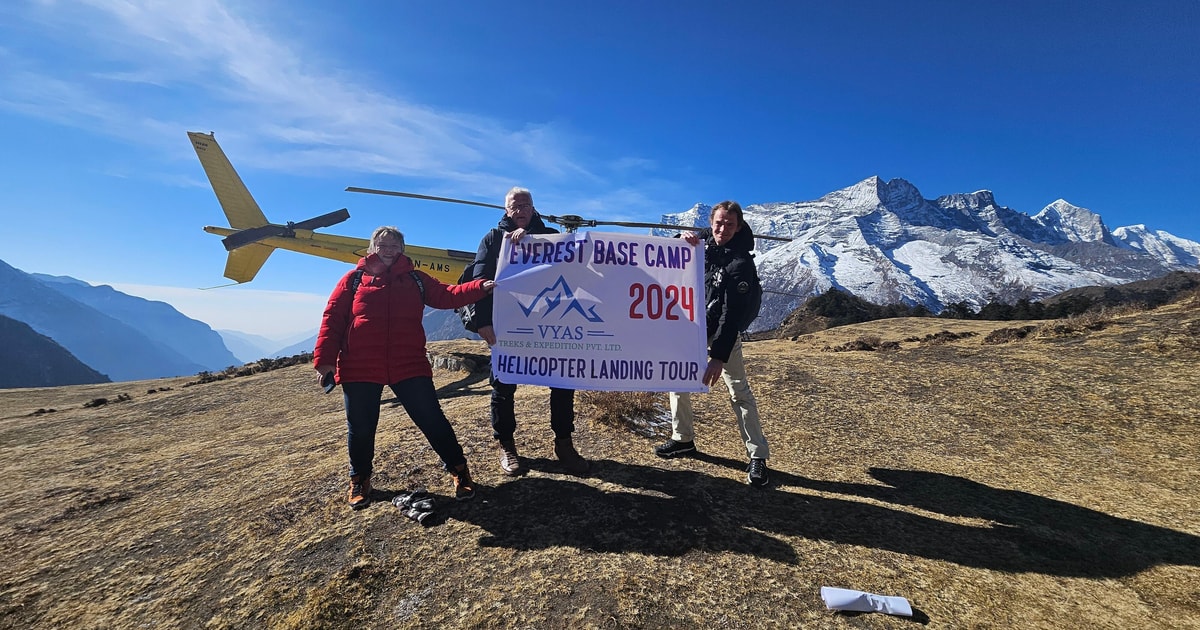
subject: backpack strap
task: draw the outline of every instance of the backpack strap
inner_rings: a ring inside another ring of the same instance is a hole
[[[419,289],[421,296],[423,304],[425,300],[425,289],[423,281],[418,272],[414,270],[410,270],[410,274]]]
[[[362,281],[363,270],[357,270],[351,275],[350,286],[350,292],[352,296],[355,295]],[[410,270],[410,274],[417,286],[421,294],[422,302],[425,300],[425,289],[423,281],[419,274],[414,270]]]

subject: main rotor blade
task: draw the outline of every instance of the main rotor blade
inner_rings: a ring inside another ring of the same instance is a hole
[[[772,290],[763,288],[763,292],[799,298],[806,298],[810,296],[793,293],[781,291]]]
[[[452,198],[424,195],[413,193],[354,187],[348,187],[344,190],[352,192],[403,197],[448,202],[492,208],[504,210],[504,206],[473,201]]]
[[[293,225],[288,225],[294,229],[313,230],[338,224],[349,219],[350,215],[346,207],[342,209],[302,221]]]
[[[604,225],[611,225],[627,227],[658,228],[684,230],[689,229],[684,226],[665,224],[619,221],[606,221],[586,219],[576,215],[565,215],[557,216],[538,213],[543,219],[563,226],[572,229],[580,227],[594,227]]]
[[[549,215],[540,215],[545,219],[572,229],[580,227],[594,227],[602,225],[613,225],[627,227],[656,228],[671,229],[681,231],[695,231],[699,229],[695,227],[670,224],[664,224],[622,221],[605,221],[585,219],[572,215],[557,216]],[[768,235],[755,234],[754,237],[763,239],[790,242],[791,238]]]
[[[615,225],[629,227],[660,228],[675,229],[681,231],[691,231],[683,226],[666,224],[660,224],[633,222],[622,222],[616,221],[612,222],[602,221],[593,221],[592,225]],[[788,242],[792,240],[791,238],[767,235],[754,234],[754,238],[758,238]],[[691,228],[692,231],[700,228]]]
[[[687,230],[687,226],[651,223],[615,221],[601,221],[586,219],[573,215],[558,216],[539,213],[542,218],[561,225],[571,230],[581,227],[593,227],[601,225],[611,225],[627,227],[656,228]],[[505,210],[503,206],[460,199],[432,196],[413,193],[356,187],[347,187],[345,191],[429,200],[448,202],[500,209]],[[759,238],[789,242],[791,238],[772,236],[754,235]]]
[[[665,224],[619,221],[593,221],[593,225],[614,225],[628,227],[656,228],[677,229],[681,229],[682,226]]]
[[[790,242],[794,239],[790,238],[771,235],[766,235],[754,234],[754,238],[758,238],[762,239],[779,241],[784,242]]]
[[[665,224],[659,224],[635,222],[607,221],[591,221],[590,225],[615,225],[629,227],[660,228],[673,229],[680,231],[694,231],[702,228]],[[754,234],[754,237],[763,239],[790,242],[791,238],[767,235]]]

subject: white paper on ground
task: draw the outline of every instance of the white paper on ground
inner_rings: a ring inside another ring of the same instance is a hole
[[[861,612],[879,612],[892,615],[912,616],[912,609],[907,599],[897,596],[884,596],[855,590],[822,586],[820,594],[828,609]]]

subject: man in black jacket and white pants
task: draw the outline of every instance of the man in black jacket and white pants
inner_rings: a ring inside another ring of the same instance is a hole
[[[735,201],[724,201],[713,207],[710,217],[711,228],[685,237],[694,246],[705,240],[705,276],[706,310],[709,360],[702,381],[711,388],[723,379],[730,394],[731,405],[750,458],[747,479],[752,486],[766,486],[769,482],[766,461],[769,457],[769,448],[762,430],[756,402],[747,379],[742,352],[739,327],[750,307],[748,296],[752,287],[758,280],[752,255],[753,235],[744,220],[742,208]],[[689,393],[673,393],[669,393],[672,421],[672,438],[656,448],[656,454],[666,459],[695,452],[692,407]]]

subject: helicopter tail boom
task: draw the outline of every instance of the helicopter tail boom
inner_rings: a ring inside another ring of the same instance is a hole
[[[229,223],[229,227],[205,226],[206,232],[224,237],[222,242],[228,252],[224,276],[239,283],[252,281],[274,249],[279,248],[355,263],[365,252],[366,246],[363,240],[317,233],[313,230],[339,223],[349,218],[348,210],[342,209],[296,223],[290,222],[284,225],[269,222],[212,134],[188,132],[189,137],[215,194]]]
[[[189,138],[232,230],[206,228],[211,234],[225,232],[225,237],[241,230],[264,226],[269,222],[216,141],[213,135],[188,131]],[[228,252],[224,276],[238,283],[249,282],[254,278],[275,248],[270,246],[257,243]]]
[[[270,224],[212,134],[188,132],[189,137],[217,198],[231,227],[237,229],[246,229],[264,226]]]

